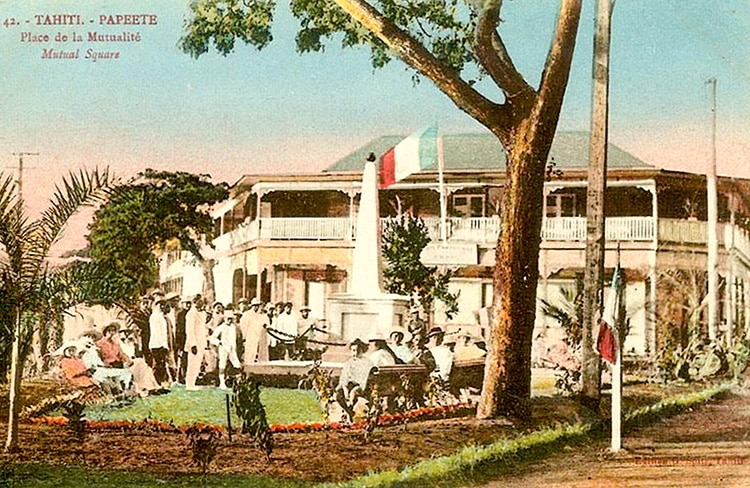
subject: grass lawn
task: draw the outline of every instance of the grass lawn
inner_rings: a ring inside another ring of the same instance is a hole
[[[226,396],[232,397],[232,391],[207,388],[196,391],[187,391],[184,386],[174,386],[168,394],[152,396],[143,399],[137,398],[133,403],[121,406],[99,405],[87,408],[86,417],[92,420],[120,420],[139,421],[147,419],[154,419],[173,423],[177,425],[187,425],[198,422],[222,425],[226,425]],[[261,400],[265,408],[269,423],[274,424],[285,424],[295,422],[318,422],[323,420],[323,413],[317,398],[313,392],[293,389],[261,388]],[[233,404],[230,408],[233,428],[240,426]]]
[[[177,487],[224,488],[296,488],[309,487],[313,484],[278,479],[262,476],[225,475],[212,474],[205,477],[198,475],[173,476],[167,477],[135,472],[119,471],[106,471],[93,468],[86,468],[75,466],[59,466],[31,463],[22,463],[9,466],[0,466],[0,486],[10,486],[14,488],[80,488],[85,487],[108,488]]]

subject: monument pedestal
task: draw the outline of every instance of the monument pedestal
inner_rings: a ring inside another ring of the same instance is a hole
[[[374,296],[358,296],[353,294],[343,293],[332,295],[329,299],[329,331],[333,334],[341,337],[348,342],[356,338],[367,341],[370,336],[378,335],[387,338],[392,328],[403,328],[409,308],[409,297],[385,293]]]

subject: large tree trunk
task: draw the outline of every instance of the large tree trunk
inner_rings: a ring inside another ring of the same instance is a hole
[[[14,332],[12,348],[9,396],[9,405],[8,428],[6,442],[4,449],[6,453],[16,452],[18,448],[18,422],[20,411],[20,395],[22,375],[23,368],[21,350],[21,313],[20,308],[17,308],[15,317]]]
[[[538,257],[541,238],[542,198],[546,162],[555,126],[540,135],[532,125],[526,125],[527,131],[517,137],[508,156],[508,161],[503,210],[503,226],[496,249],[496,263],[493,279],[493,309],[482,396],[477,411],[478,418],[488,418],[504,415],[526,417],[530,414],[528,402],[531,390],[531,344],[535,318],[536,302],[536,291],[538,280]]]
[[[531,388],[531,344],[536,312],[536,291],[539,273],[538,267],[543,201],[543,189],[547,160],[557,126],[570,71],[581,7],[581,0],[562,0],[555,38],[549,52],[539,90],[533,98],[521,96],[511,102],[512,112],[511,131],[507,132],[498,127],[490,127],[506,149],[507,157],[506,179],[502,215],[502,228],[496,248],[496,261],[493,279],[493,309],[482,394],[477,411],[477,418],[490,418],[502,415],[526,417],[530,414],[529,403]]]

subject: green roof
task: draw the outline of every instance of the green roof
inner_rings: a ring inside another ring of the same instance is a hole
[[[443,134],[443,147],[446,170],[497,170],[505,167],[505,154],[499,141],[494,135],[487,133],[471,133],[467,134]],[[584,168],[588,166],[589,154],[589,134],[585,132],[557,132],[550,153],[550,160],[554,159],[557,168]],[[363,146],[326,168],[323,172],[362,171],[367,156],[371,153],[381,155],[404,139],[404,135],[380,137]],[[610,143],[607,163],[609,168],[652,168],[654,167]],[[431,169],[438,169],[433,165]]]

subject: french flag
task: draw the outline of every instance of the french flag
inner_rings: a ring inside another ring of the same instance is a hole
[[[437,125],[435,124],[410,135],[398,144],[387,151],[381,156],[380,167],[380,188],[384,189],[410,175],[435,165],[438,158],[438,132]]]
[[[611,289],[606,301],[598,331],[596,345],[596,350],[604,360],[611,364],[615,364],[617,357],[618,340],[615,331],[618,325],[616,321],[623,284],[621,268],[618,266],[613,273]]]

